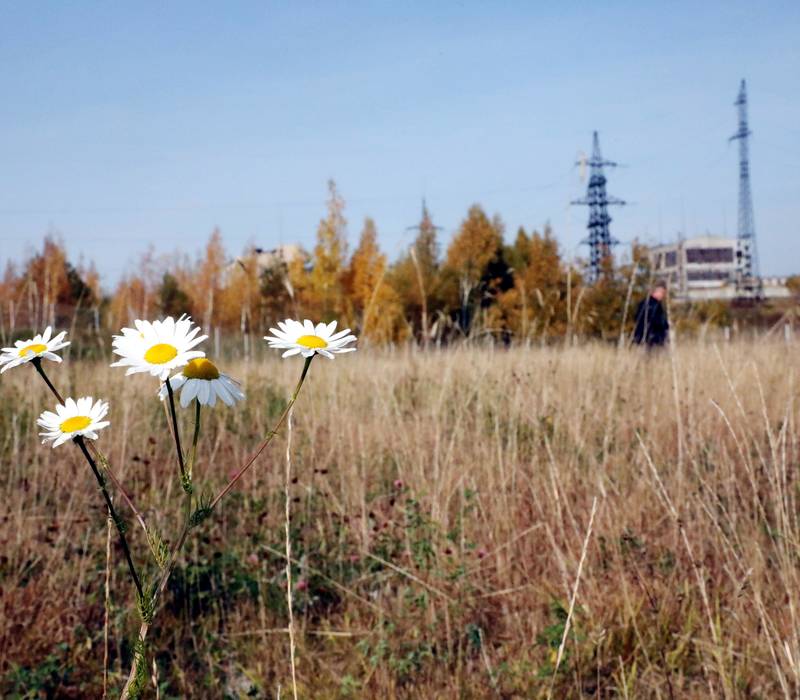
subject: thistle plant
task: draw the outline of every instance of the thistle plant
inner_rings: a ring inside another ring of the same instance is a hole
[[[113,352],[120,357],[110,366],[127,368],[126,375],[147,373],[160,382],[156,395],[165,406],[166,427],[174,440],[177,474],[182,492],[180,527],[169,547],[159,533],[149,526],[130,493],[124,488],[107,458],[95,444],[111,423],[105,419],[110,409],[108,401],[87,396],[76,399],[62,396],[46,372],[42,360],[62,362],[55,352],[69,345],[64,331],[51,338],[51,328],[29,340],[17,341],[14,348],[3,348],[0,358],[0,373],[30,363],[58,401],[54,411],[45,410],[37,420],[44,443],[51,441],[53,448],[72,442],[86,461],[97,483],[110,519],[114,523],[135,595],[139,624],[130,672],[121,694],[122,699],[138,697],[147,681],[147,637],[158,615],[160,600],[190,534],[212,516],[220,502],[256,462],[278,433],[297,400],[315,355],[333,359],[336,354],[354,351],[355,336],[348,329],[336,332],[337,322],[314,324],[307,320],[302,323],[288,319],[278,324],[265,339],[271,348],[283,350],[284,359],[300,354],[304,361],[297,384],[278,420],[221,490],[213,496],[195,486],[194,470],[201,431],[201,408],[212,409],[221,403],[229,407],[246,399],[239,382],[224,373],[196,347],[207,338],[187,315],[176,320],[172,317],[152,322],[136,320],[133,328],[124,328],[112,341]],[[115,502],[115,496],[122,500],[144,533],[156,574],[147,576],[142,572],[154,570],[152,564],[138,566],[127,537],[128,527]],[[190,447],[184,451],[177,408],[193,410],[194,422]]]

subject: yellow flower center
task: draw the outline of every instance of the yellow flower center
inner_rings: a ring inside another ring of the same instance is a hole
[[[312,349],[327,348],[328,344],[324,339],[314,335],[303,335],[296,340],[297,344]]]
[[[151,347],[144,353],[144,360],[151,364],[164,364],[170,361],[176,357],[178,353],[177,349],[172,344],[160,343]]]
[[[64,433],[69,433],[85,429],[92,423],[91,419],[86,416],[74,416],[63,421],[60,425],[60,430]]]
[[[183,375],[188,378],[193,379],[213,380],[219,378],[220,374],[219,370],[210,360],[203,358],[197,358],[190,361],[183,370]]]
[[[29,353],[33,354],[37,354],[43,352],[47,350],[47,345],[39,343],[34,343],[26,346],[20,349],[18,353],[20,357],[24,357]]]

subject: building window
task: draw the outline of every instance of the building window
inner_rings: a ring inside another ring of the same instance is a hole
[[[665,258],[665,267],[669,268],[677,266],[677,251],[671,251],[666,253]]]
[[[687,272],[687,277],[688,281],[724,281],[729,279],[729,272],[722,270],[693,270]]]
[[[732,263],[734,259],[734,253],[732,248],[688,248],[686,254],[688,263],[699,263],[703,264],[714,263]]]

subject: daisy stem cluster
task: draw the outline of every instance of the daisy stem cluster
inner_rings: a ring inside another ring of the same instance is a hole
[[[306,357],[300,378],[286,406],[274,426],[248,460],[215,498],[207,506],[206,511],[210,514],[221,500],[235,485],[274,438],[295,404],[310,368],[314,355]],[[167,584],[185,542],[192,527],[192,517],[187,509],[182,532],[170,552],[169,560],[153,593],[150,609],[154,609]],[[145,660],[138,654],[134,659],[129,677],[122,695],[122,700],[127,700],[138,676],[140,666]],[[198,401],[196,411],[195,431],[190,459],[190,469],[193,462],[200,423],[200,410]],[[141,625],[138,639],[140,645],[144,645],[152,621],[145,620]],[[191,504],[191,494],[187,493],[187,504]]]
[[[196,346],[206,338],[186,315],[176,320],[172,317],[152,322],[137,320],[134,328],[125,328],[112,341],[113,352],[121,357],[110,366],[127,367],[126,374],[146,373],[158,379],[161,385],[158,395],[163,401],[167,428],[173,437],[183,492],[182,506],[183,522],[178,535],[169,548],[156,529],[149,531],[142,515],[112,470],[106,458],[94,444],[99,431],[111,425],[105,418],[109,410],[108,402],[88,396],[63,398],[42,368],[42,357],[58,363],[62,359],[53,352],[70,344],[64,340],[65,331],[51,338],[50,326],[42,334],[3,349],[0,355],[0,372],[30,362],[58,401],[55,411],[44,411],[36,421],[45,431],[38,434],[55,447],[70,441],[75,443],[88,463],[100,488],[110,519],[114,522],[135,590],[141,622],[134,650],[131,670],[121,696],[123,700],[139,696],[147,677],[145,644],[158,605],[190,532],[212,514],[219,503],[234,487],[274,439],[295,405],[315,355],[319,354],[331,360],[338,354],[353,352],[356,339],[348,329],[336,332],[336,322],[314,324],[308,320],[301,322],[286,319],[265,338],[272,348],[283,350],[283,357],[303,356],[304,364],[297,384],[278,420],[252,454],[214,498],[194,495],[193,476],[201,428],[201,406],[215,406],[217,399],[230,407],[245,398],[238,382],[222,372]],[[144,582],[136,568],[126,534],[126,526],[116,509],[106,481],[107,476],[119,491],[144,531],[157,570],[151,580]],[[195,404],[192,444],[188,454],[183,453],[176,404],[177,391],[183,408]],[[290,561],[289,516],[290,440],[287,446],[286,516],[287,520],[287,567]],[[289,588],[289,628],[293,636],[291,593]],[[297,693],[293,660],[292,677],[295,698]],[[291,570],[287,568],[287,585],[291,587]],[[291,652],[294,660],[294,639],[292,635]]]

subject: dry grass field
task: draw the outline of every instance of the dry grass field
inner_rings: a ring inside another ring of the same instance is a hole
[[[468,347],[438,352],[362,350],[333,362],[316,359],[295,410],[292,437],[292,534],[297,683],[300,698],[790,698],[800,694],[800,525],[798,521],[798,359],[790,345],[744,343],[681,345],[653,356],[603,346],[515,349]],[[111,540],[108,660],[104,661],[104,637],[107,524],[97,485],[76,448],[40,446],[34,418],[54,403],[31,366],[19,367],[2,375],[0,411],[0,693],[5,697],[101,697],[105,665],[113,698],[127,676],[137,621],[129,579],[115,536]],[[164,597],[148,646],[151,698],[291,698],[284,553],[285,429],[229,499],[193,533]],[[62,393],[108,398],[112,424],[98,442],[152,524],[170,541],[180,528],[180,485],[155,379],[69,358],[61,365],[45,364]],[[302,366],[259,349],[257,358],[233,361],[224,369],[244,382],[247,402],[207,412],[195,473],[197,483],[218,490],[277,418]],[[137,563],[152,577],[145,541],[122,503]],[[181,412],[184,435],[191,435],[191,410]]]

